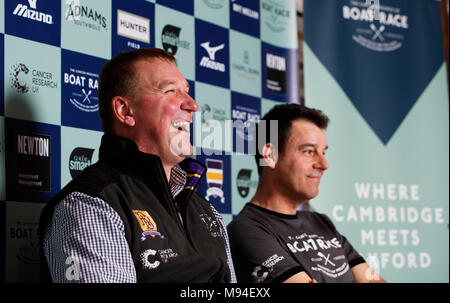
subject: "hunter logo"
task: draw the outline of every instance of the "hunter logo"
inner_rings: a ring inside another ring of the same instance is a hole
[[[27,5],[21,4],[19,3],[15,8],[13,12],[13,16],[14,15],[22,17],[39,22],[49,24],[53,24],[53,20],[52,15],[37,11],[37,0],[28,0],[29,8]]]
[[[71,177],[74,178],[78,176],[84,169],[92,164],[92,158],[94,151],[94,149],[92,149],[77,147],[72,152],[69,159],[69,169]]]
[[[181,28],[168,24],[163,28],[161,35],[161,39],[163,47],[166,51],[173,55],[177,54],[178,47],[188,50],[190,49],[190,44],[188,41],[180,40],[179,35],[180,37],[180,34]]]
[[[28,189],[50,191],[50,136],[35,134],[17,133],[17,186],[22,189]]]
[[[73,21],[77,25],[83,27],[90,28],[88,29],[99,31],[103,28],[106,31],[107,21],[106,17],[97,11],[87,6],[80,5],[80,0],[66,0],[67,9],[66,10],[65,17],[67,21]]]
[[[286,93],[286,58],[283,56],[275,54],[268,52],[267,51],[265,56],[266,62],[266,73],[267,77],[266,82],[266,86],[267,90],[277,93],[282,93],[282,94]]]
[[[117,34],[121,36],[139,41],[146,43],[150,43],[150,19],[146,18],[121,10],[117,10]]]
[[[408,19],[408,15],[402,15],[399,8],[394,7],[378,6],[371,5],[366,2],[351,1],[352,6],[344,5],[342,8],[342,15],[344,19],[354,23],[355,27],[355,32],[352,37],[353,41],[366,48],[378,52],[392,52],[397,50],[402,47],[405,36],[404,31],[409,29]]]

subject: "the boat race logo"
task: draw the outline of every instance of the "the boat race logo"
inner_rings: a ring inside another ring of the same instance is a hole
[[[342,5],[342,18],[347,21],[352,23],[354,30],[352,37],[353,41],[365,48],[378,52],[392,52],[402,48],[404,41],[406,32],[409,28],[409,20],[407,15],[403,14],[400,8],[392,6],[379,5],[377,1],[350,1],[350,5]]]

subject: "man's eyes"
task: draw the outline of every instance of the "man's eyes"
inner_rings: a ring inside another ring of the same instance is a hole
[[[312,149],[306,149],[302,151],[304,152],[303,153],[307,155],[311,155],[316,151]]]

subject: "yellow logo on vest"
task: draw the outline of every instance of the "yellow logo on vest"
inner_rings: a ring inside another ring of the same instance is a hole
[[[141,235],[140,240],[144,242],[149,235],[153,238],[157,236],[161,238],[161,239],[165,239],[165,236],[158,232],[156,223],[147,211],[137,210],[133,210],[133,213],[137,219],[143,232]]]

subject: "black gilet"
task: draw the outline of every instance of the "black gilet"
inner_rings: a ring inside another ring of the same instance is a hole
[[[118,213],[124,224],[126,240],[129,246],[136,269],[137,282],[229,282],[231,275],[228,267],[224,240],[218,229],[210,204],[201,196],[194,191],[207,169],[199,162],[188,158],[178,164],[188,174],[185,188],[173,200],[160,158],[157,156],[140,152],[133,141],[106,133],[102,138],[99,155],[99,161],[86,169],[62,189],[60,193],[48,202],[41,215],[40,224],[41,266],[41,278],[43,282],[50,281],[48,264],[43,252],[43,240],[50,227],[55,207],[71,192],[81,192],[93,197],[98,197],[107,203]]]

